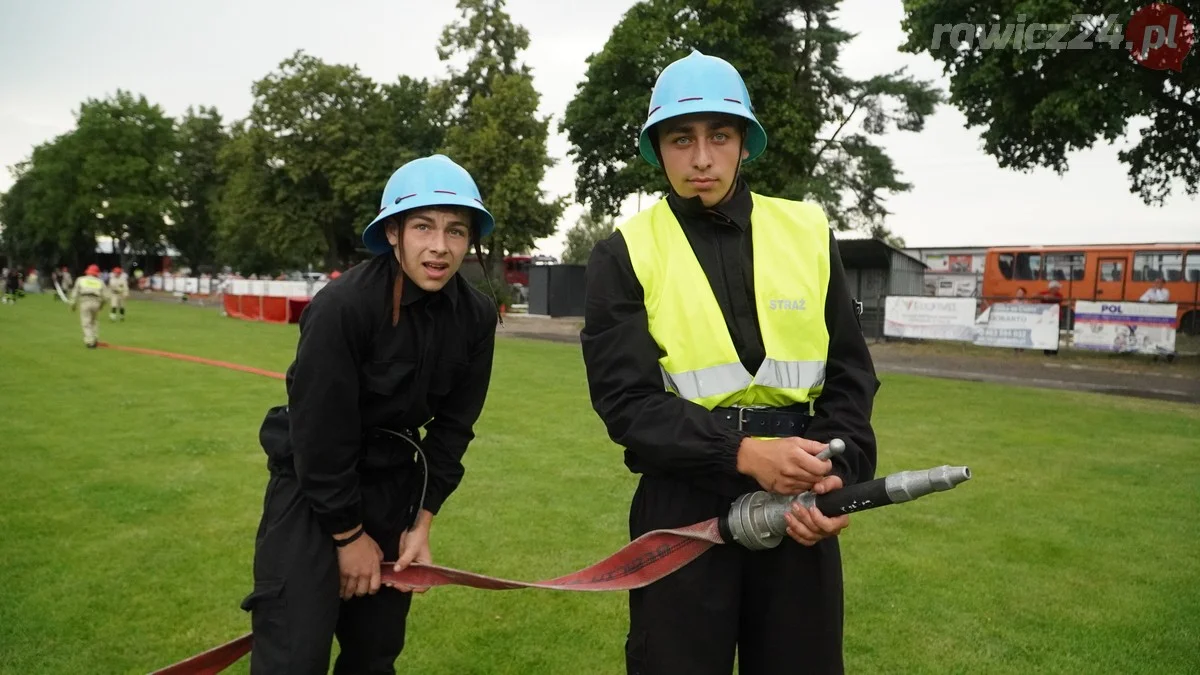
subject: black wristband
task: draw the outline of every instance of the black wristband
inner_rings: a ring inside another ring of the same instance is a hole
[[[335,546],[339,548],[343,547],[353,542],[362,536],[365,532],[365,527],[361,527],[352,535],[344,539],[334,539]]]

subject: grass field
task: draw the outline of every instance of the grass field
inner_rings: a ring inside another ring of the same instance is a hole
[[[952,492],[858,516],[843,538],[846,579],[846,659],[850,673],[1200,673],[1200,407],[906,376],[884,376],[874,419],[880,442],[880,474],[952,463],[970,465],[975,478]],[[250,588],[250,561],[266,475],[256,430],[266,409],[285,400],[282,381],[143,355],[83,348],[77,316],[43,295],[0,310],[0,673],[145,673],[242,634],[250,622],[237,605]],[[467,459],[467,477],[433,526],[435,562],[524,580],[551,577],[582,567],[626,543],[626,508],[634,483],[589,405],[577,346],[505,338],[498,343],[492,392]],[[401,673],[623,673],[625,595],[439,588],[415,599]],[[125,324],[102,323],[100,339],[118,344],[158,348],[283,371],[294,353],[296,327],[246,323],[177,305],[134,302]],[[245,660],[229,672],[246,673]]]

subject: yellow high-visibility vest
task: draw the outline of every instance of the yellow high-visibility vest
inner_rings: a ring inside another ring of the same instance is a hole
[[[751,235],[754,254],[754,280],[757,314],[767,357],[753,375],[741,363],[716,298],[686,236],[665,199],[618,226],[626,242],[635,274],[643,287],[650,332],[663,353],[659,360],[667,390],[707,408],[738,406],[780,407],[811,402],[820,394],[824,383],[829,337],[824,314],[830,269],[828,221],[820,205],[766,197],[752,193],[753,207]]]
[[[100,279],[89,276],[83,276],[76,282],[79,288],[79,294],[82,296],[94,296],[101,297],[103,294],[104,284]]]

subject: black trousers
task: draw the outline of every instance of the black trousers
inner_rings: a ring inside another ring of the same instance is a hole
[[[843,588],[839,547],[836,538],[826,539],[810,549],[786,538],[777,548],[755,552],[734,544],[715,546],[684,568],[645,588],[631,591],[629,599],[630,627],[625,650],[628,675],[730,675],[736,654],[741,675],[842,673]],[[731,500],[671,478],[643,476],[632,500],[629,531],[632,539],[654,529],[684,526],[727,513]]]
[[[394,663],[403,649],[411,594],[382,586],[377,593],[344,601],[339,598],[340,579],[336,549],[330,536],[321,530],[294,476],[273,474],[268,484],[255,549],[253,590],[241,606],[252,614],[253,641],[251,656],[251,675],[312,675],[328,673],[333,639],[336,635],[341,650],[333,669],[336,674],[395,674]],[[400,534],[409,526],[410,494],[403,480],[362,485],[366,533],[373,537],[384,552],[385,560],[396,560]]]

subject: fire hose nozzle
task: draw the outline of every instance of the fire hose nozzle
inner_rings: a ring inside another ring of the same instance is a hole
[[[721,534],[727,543],[736,542],[752,550],[762,550],[777,547],[786,534],[787,526],[785,514],[797,503],[805,508],[816,506],[824,515],[832,517],[914,500],[926,495],[951,489],[971,478],[970,468],[963,466],[944,466],[924,470],[904,471],[863,483],[854,485],[819,496],[810,491],[792,496],[760,491],[739,496],[733,503],[728,514],[719,520]],[[845,449],[841,439],[835,439],[821,455],[838,454]]]

